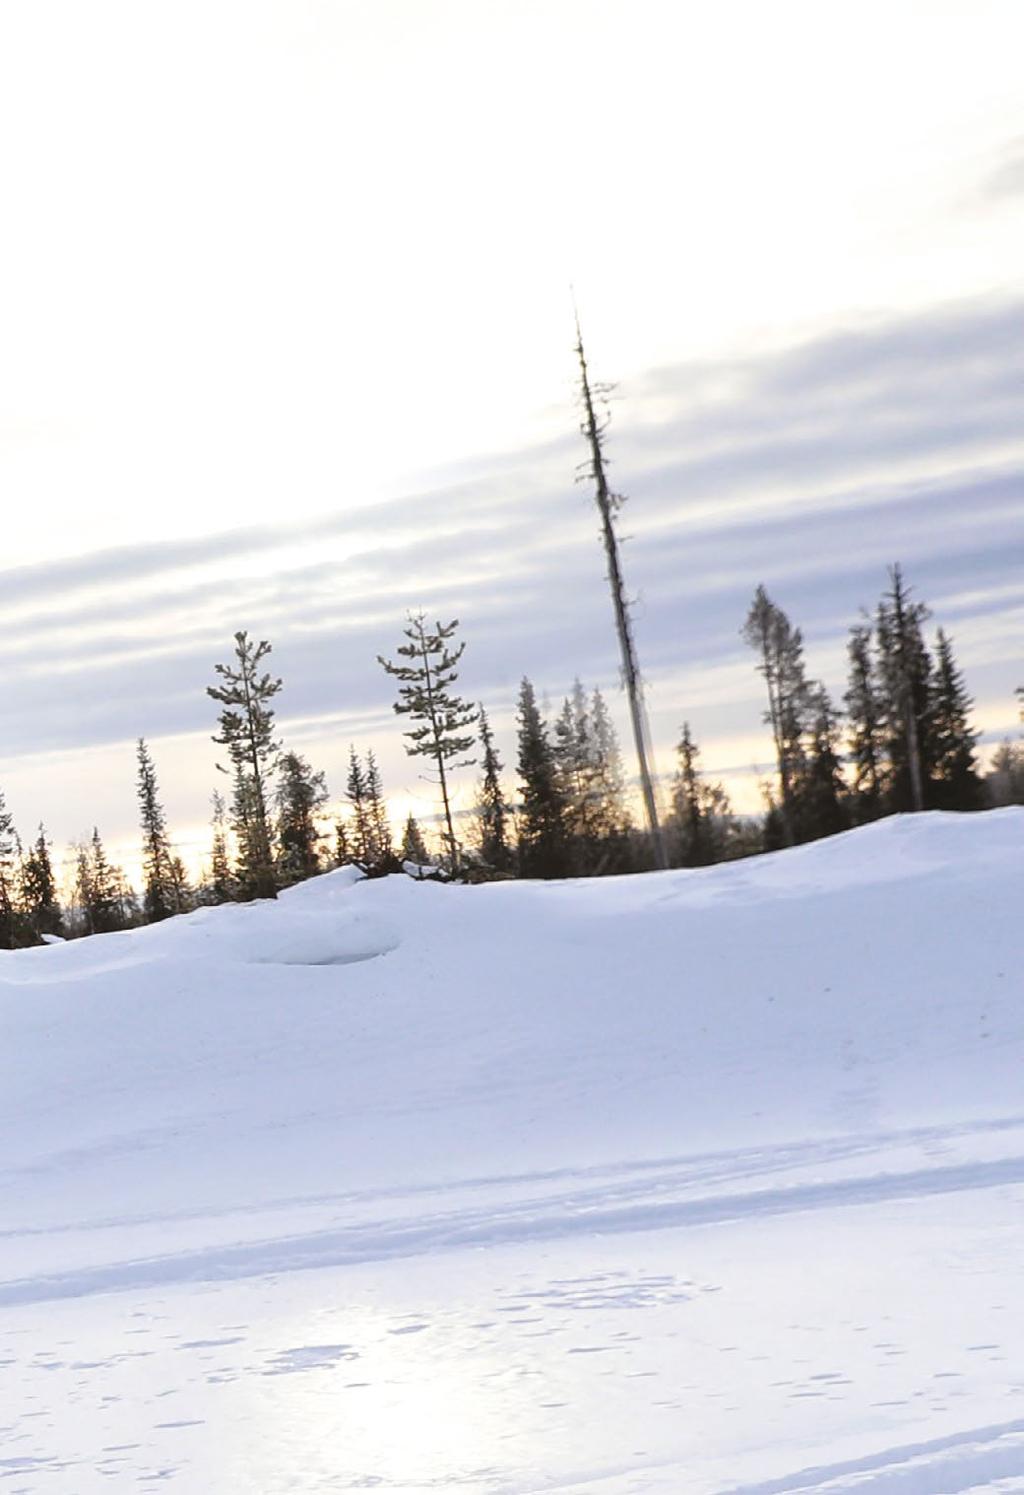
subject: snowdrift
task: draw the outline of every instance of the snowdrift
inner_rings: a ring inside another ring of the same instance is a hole
[[[452,887],[397,878],[361,883],[346,869],[289,891],[276,903],[206,910],[151,928],[31,951],[0,952],[0,1186],[0,1302],[39,1325],[99,1303],[197,1302],[195,1295],[266,1281],[354,1283],[458,1263],[539,1260],[555,1252],[569,1280],[598,1243],[623,1265],[717,1230],[753,1245],[772,1226],[811,1271],[823,1267],[808,1223],[906,1208],[958,1212],[957,1200],[1019,1193],[1024,1177],[1024,1018],[1020,890],[1024,882],[1024,810],[897,818],[810,847],[711,869],[586,882]],[[354,1454],[348,1429],[345,1475],[411,1490],[455,1481],[474,1490],[713,1490],[775,1471],[748,1489],[859,1488],[879,1469],[875,1444],[907,1449],[892,1467],[932,1471],[886,1489],[937,1490],[934,1458],[949,1472],[948,1426],[920,1399],[902,1438],[888,1437],[892,1418],[866,1410],[807,1450],[810,1484],[787,1483],[802,1436],[732,1431],[622,1437],[600,1430],[644,1425],[634,1401],[608,1408],[605,1390],[556,1417],[551,1443],[526,1419],[522,1455],[500,1452],[515,1430],[455,1438],[438,1454],[429,1431],[406,1439],[401,1467]],[[348,1488],[330,1457],[317,1477],[249,1436],[230,1469],[179,1424],[175,1455],[161,1456],[186,1489]],[[70,1461],[58,1417],[49,1449],[13,1455],[25,1489],[91,1491],[112,1471],[141,1481],[157,1421],[107,1470],[97,1451]],[[1024,1474],[1015,1423],[987,1414],[985,1436],[949,1445],[975,1483],[994,1438],[1000,1467]],[[567,1424],[589,1430],[594,1466],[562,1468]],[[636,1279],[620,1308],[641,1311],[666,1293]],[[296,1362],[322,1378],[339,1374],[342,1351]],[[39,1426],[14,1421],[9,1436],[33,1449]],[[677,1284],[664,1303],[683,1305],[698,1291]]]

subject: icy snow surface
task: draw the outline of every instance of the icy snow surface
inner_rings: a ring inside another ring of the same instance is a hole
[[[903,1495],[1024,1490],[1024,937],[1024,811],[901,818],[797,851],[708,870],[556,885],[506,883],[468,888],[333,873],[265,905],[208,910],[146,930],[0,956],[0,1495],[85,1495],[113,1489],[242,1495],[371,1489],[592,1495],[882,1491]]]

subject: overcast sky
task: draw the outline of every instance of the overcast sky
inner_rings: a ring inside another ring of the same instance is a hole
[[[896,559],[956,643],[988,742],[1017,729],[1012,689],[1024,679],[1024,114],[1020,86],[1024,12],[1018,0],[757,1],[447,0],[179,0],[0,3],[0,490],[2,494],[0,783],[24,835],[42,818],[59,846],[97,824],[122,852],[134,842],[133,738],[150,738],[168,810],[183,846],[198,840],[216,778],[207,685],[238,627],[274,641],[283,732],[341,787],[348,743],[376,746],[398,809],[428,813],[431,793],[405,757],[377,653],[393,651],[408,607],[463,620],[465,691],[489,704],[510,758],[514,691],[526,672],[555,707],[577,673],[617,698],[618,664],[592,498],[579,484],[570,288],[574,284],[596,377],[617,381],[608,446],[624,493],[625,560],[659,761],[665,771],[684,716],[741,807],[753,809],[767,750],[757,676],[738,633],[759,581],[805,631],[810,670],[842,695],[845,634]]]

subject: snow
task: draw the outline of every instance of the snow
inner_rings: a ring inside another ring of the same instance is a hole
[[[572,883],[447,886],[400,877],[364,882],[347,868],[287,892],[278,903],[207,910],[145,930],[0,955],[0,1490],[74,1495],[109,1489],[252,1492],[378,1489],[591,1495],[812,1491],[1024,1491],[1024,1359],[1018,1347],[1024,1290],[1024,1020],[1020,894],[1024,869],[1024,810],[903,817],[791,852],[705,870]]]

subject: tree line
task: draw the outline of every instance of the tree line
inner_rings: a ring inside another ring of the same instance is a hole
[[[412,615],[394,660],[377,658],[397,687],[394,712],[407,719],[405,751],[423,763],[438,792],[437,830],[421,826],[411,814],[396,837],[375,752],[350,749],[343,801],[332,813],[325,774],[278,740],[274,705],[284,683],[267,667],[272,645],[238,632],[231,661],[217,665],[207,695],[220,707],[213,740],[222,750],[226,792],[213,793],[210,848],[201,877],[191,880],[169,834],[154,761],[144,738],[136,744],[136,784],[142,852],[142,889],[138,894],[108,856],[98,830],[71,851],[71,896],[62,900],[45,829],[24,847],[0,792],[0,949],[153,923],[204,905],[264,898],[333,867],[355,863],[370,877],[396,872],[468,880],[593,876],[646,870],[654,864],[650,836],[637,822],[635,801],[605,697],[577,680],[552,720],[544,715],[531,680],[523,677],[516,702],[515,788],[512,792],[486,711],[455,691],[465,642],[456,643],[457,619],[443,625]],[[979,765],[971,701],[949,637],[940,626],[930,644],[925,629],[930,616],[895,565],[875,612],[852,625],[848,641],[848,684],[840,708],[807,672],[802,633],[759,586],[741,631],[763,681],[775,764],[762,784],[764,814],[737,816],[723,787],[701,773],[699,746],[683,723],[662,831],[670,865],[696,867],[818,839],[893,813],[929,809],[976,810],[992,804],[1024,803],[1024,751],[1020,742],[1002,742],[986,776]],[[473,809],[459,814],[453,807],[453,778],[472,767],[477,777]]]

